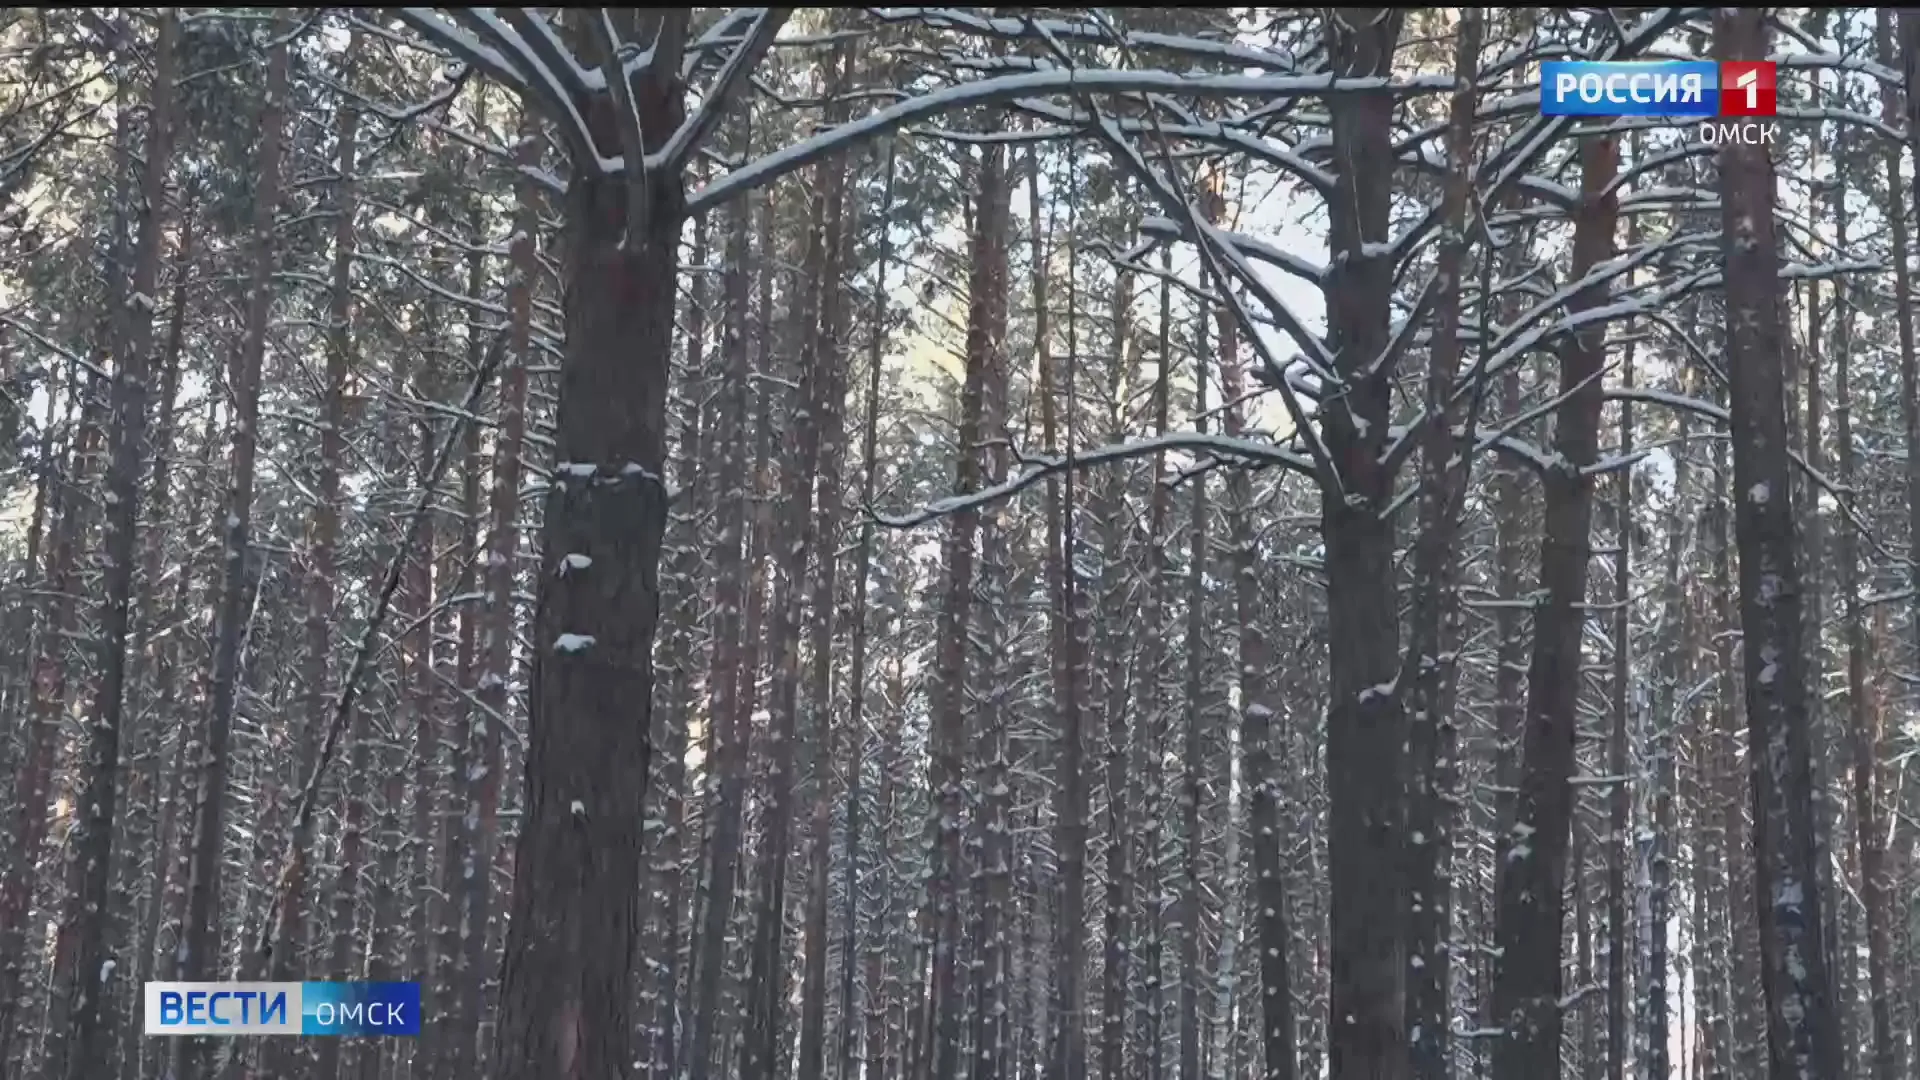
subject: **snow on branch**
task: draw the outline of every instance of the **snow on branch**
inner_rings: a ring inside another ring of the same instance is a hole
[[[1266,263],[1302,279],[1318,288],[1325,285],[1327,269],[1295,254],[1275,247],[1267,242],[1243,233],[1221,230],[1216,234],[1255,261]],[[1161,239],[1181,238],[1183,230],[1177,222],[1164,216],[1150,215],[1140,220],[1139,229],[1144,235]]]
[[[1139,158],[1116,130],[1107,136],[1124,155],[1135,158],[1134,168],[1169,208],[1185,210],[1189,217],[1184,225],[1167,218],[1148,219],[1167,227],[1179,227],[1182,237],[1197,244],[1205,258],[1219,257],[1268,309],[1274,325],[1287,334],[1303,352],[1302,361],[1313,375],[1329,385],[1342,382],[1334,372],[1334,359],[1324,340],[1310,330],[1255,272],[1247,256],[1255,252],[1241,243],[1248,240],[1260,249],[1259,258],[1280,254],[1269,246],[1237,233],[1230,234],[1204,221]],[[1318,274],[1308,280],[1324,285],[1324,277]],[[1259,337],[1249,325],[1247,330],[1258,343]],[[1275,266],[1293,270],[1276,261]],[[1147,231],[1147,223],[1143,220],[1142,231]],[[1276,364],[1267,374],[1275,374]]]
[[[1159,70],[1058,69],[998,76],[963,83],[916,96],[761,157],[707,184],[688,199],[687,212],[695,215],[799,169],[853,143],[950,110],[1008,102],[1046,93],[1161,93],[1208,97],[1261,97],[1340,93],[1439,93],[1452,89],[1451,76],[1421,76],[1399,81],[1384,77],[1345,78],[1329,75],[1255,76],[1232,74],[1176,74]]]
[[[1794,465],[1816,485],[1830,494],[1858,531],[1881,556],[1894,563],[1906,561],[1888,548],[1869,523],[1860,517],[1850,490],[1840,485],[1820,470],[1812,466],[1798,450],[1789,449],[1788,454]],[[1603,392],[1604,399],[1655,404],[1701,416],[1723,425],[1731,425],[1731,414],[1725,407],[1698,399],[1655,389],[1635,387],[1618,387]]]
[[[1030,468],[998,484],[933,501],[915,512],[892,516],[867,507],[867,513],[876,523],[892,528],[909,528],[952,514],[1002,501],[1052,476],[1074,469],[1123,461],[1168,450],[1204,451],[1217,457],[1241,459],[1256,467],[1281,466],[1310,476],[1314,474],[1313,462],[1280,446],[1250,439],[1195,432],[1178,432],[1134,439],[1067,455],[1040,455],[1024,459]]]
[[[1170,212],[1182,212],[1208,273],[1220,284],[1230,312],[1250,341],[1263,364],[1264,382],[1278,390],[1295,430],[1305,436],[1312,460],[1312,476],[1327,489],[1344,495],[1344,480],[1288,380],[1285,366],[1277,361],[1241,298],[1228,286],[1227,266],[1266,304],[1277,321],[1283,316],[1291,322],[1286,327],[1307,354],[1303,359],[1327,386],[1341,385],[1333,371],[1332,358],[1324,343],[1306,330],[1258,276],[1237,249],[1222,238],[1219,231],[1198,212],[1193,203],[1174,190],[1169,179],[1160,175],[1097,107],[1090,96],[1083,99],[1099,124],[1097,131],[1114,152],[1117,161],[1127,167]],[[1161,148],[1170,172],[1173,166],[1163,139]]]
[[[548,19],[523,8],[500,9],[500,18],[520,37],[525,55],[544,66],[554,83],[570,97],[582,97],[592,92],[587,77],[587,70],[573,53],[558,37]]]
[[[1298,180],[1326,197],[1334,191],[1335,180],[1332,174],[1293,150],[1240,129],[1238,120],[1231,123],[1192,118],[1173,123],[1119,117],[1113,121],[1123,133],[1136,137],[1151,133],[1237,150]],[[1014,102],[1014,107],[1074,130],[1085,129],[1093,123],[1090,116],[1037,99],[1021,99]]]
[[[574,89],[553,70],[520,32],[500,19],[491,8],[456,9],[455,18],[460,19],[478,34],[484,34],[496,47],[515,60],[527,77],[529,90],[540,111],[560,126],[565,143],[571,152],[585,161],[596,160],[599,156],[591,131],[580,109],[581,99]],[[539,20],[539,16],[525,15],[522,20]]]
[[[395,16],[418,32],[434,45],[461,61],[484,72],[507,89],[518,94],[525,94],[529,88],[527,78],[507,57],[464,30],[445,21],[429,8],[395,8]]]
[[[559,126],[567,149],[585,162],[595,160],[594,142],[575,101],[520,34],[491,14],[491,9],[458,9],[456,16],[466,25],[456,25],[427,8],[396,8],[395,15],[434,45],[481,71],[535,107]]]
[[[0,324],[13,328],[49,352],[102,381],[110,379],[109,373],[98,365],[56,342],[29,325],[5,313],[0,311]]]
[[[1906,79],[1903,74],[1867,56],[1843,55],[1827,52],[1812,53],[1777,53],[1768,59],[1780,67],[1813,70],[1829,69],[1862,73],[1878,81],[1882,86],[1900,90],[1905,88]]]
[[[1039,34],[1053,38],[1133,50],[1170,52],[1192,59],[1299,74],[1303,70],[1298,60],[1289,54],[1262,48],[1191,36],[1139,31],[1116,32],[1112,27],[1091,21],[983,16],[972,11],[952,8],[884,8],[868,10],[873,16],[887,22],[917,21],[936,29],[957,29],[1009,40],[1027,39]]]
[[[757,9],[745,8],[736,8],[727,11],[699,38],[687,44],[680,74],[683,80],[689,80],[695,75],[703,61],[712,53],[724,47],[728,44],[739,40],[740,28],[748,21],[756,17]]]
[[[1665,241],[1642,246],[1628,253],[1605,261],[1593,267],[1578,280],[1566,283],[1534,304],[1506,327],[1495,334],[1491,343],[1496,353],[1502,353],[1540,320],[1562,308],[1583,291],[1601,288],[1621,278],[1670,249],[1675,238],[1670,235]],[[1497,358],[1486,374],[1493,374],[1505,366]],[[1550,333],[1555,327],[1549,326],[1541,333]],[[1456,400],[1466,392],[1456,391]]]
[[[1540,116],[1523,126],[1486,158],[1475,178],[1482,190],[1480,197],[1490,204],[1497,202],[1499,195],[1528,172],[1547,148],[1559,142],[1575,118]],[[1655,9],[1631,29],[1601,48],[1591,60],[1616,61],[1632,58],[1654,45],[1661,36],[1697,13],[1700,9],[1672,7]]]
[[[612,175],[623,170],[628,204],[626,216],[627,235],[622,244],[638,250],[639,239],[636,233],[646,219],[648,203],[648,175],[645,171],[645,134],[643,124],[634,101],[631,83],[619,73],[622,62],[619,39],[607,10],[601,7],[586,22],[598,45],[618,124],[618,134],[623,156],[618,166],[603,160],[599,163],[603,174]],[[625,171],[624,166],[630,162],[642,163],[636,168]]]
[[[646,164],[647,169],[667,173],[683,168],[694,150],[704,144],[729,108],[739,88],[756,68],[780,30],[792,14],[793,8],[768,8],[763,10],[742,41],[731,53],[697,111],[680,125],[659,153],[650,157]]]

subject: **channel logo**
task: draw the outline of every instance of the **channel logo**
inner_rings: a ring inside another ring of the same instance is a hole
[[[1626,62],[1548,61],[1541,65],[1541,114],[1551,116],[1706,118],[1775,116],[1777,109],[1776,64],[1769,62],[1656,61]]]
[[[232,1036],[255,1035],[341,1036],[415,1036],[421,1032],[421,994],[418,982],[147,982],[144,988],[144,1028],[146,1036]]]

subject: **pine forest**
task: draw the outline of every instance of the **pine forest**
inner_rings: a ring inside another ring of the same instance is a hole
[[[1920,1073],[1920,370],[1914,331],[1920,161],[1920,9],[1868,8],[0,8],[0,1078],[61,1080],[1900,1080]],[[417,1038],[146,1036],[148,982],[417,981]],[[1771,112],[1743,129],[1665,116],[1543,114],[1550,62],[1764,61]]]

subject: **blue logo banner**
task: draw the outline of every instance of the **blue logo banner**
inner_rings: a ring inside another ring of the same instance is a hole
[[[1541,113],[1548,116],[1649,117],[1712,117],[1721,114],[1719,64],[1709,61],[1651,61],[1627,62],[1548,61],[1541,65]]]

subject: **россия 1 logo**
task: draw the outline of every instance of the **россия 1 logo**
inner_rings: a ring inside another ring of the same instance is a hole
[[[1550,116],[1705,118],[1773,117],[1776,112],[1776,71],[1774,62],[1651,61],[1621,62],[1551,61],[1541,64],[1541,113]]]

